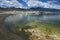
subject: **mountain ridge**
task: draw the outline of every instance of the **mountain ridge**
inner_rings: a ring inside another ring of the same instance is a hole
[[[15,10],[19,11],[23,10],[21,11],[51,11],[60,12],[60,9],[56,9],[44,8],[39,7],[33,8],[34,7],[26,9],[22,8],[13,8],[15,7],[7,8],[1,8],[0,6],[0,10],[9,11]]]

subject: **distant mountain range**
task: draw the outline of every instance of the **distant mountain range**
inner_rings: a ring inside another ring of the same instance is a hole
[[[7,11],[11,10],[9,11],[15,10],[19,10],[17,11],[22,10],[27,11],[25,10],[31,11],[29,10],[36,11],[51,11],[60,12],[60,9],[53,9],[47,8],[35,7],[34,9],[34,7],[26,9],[22,8],[13,8],[15,7],[7,8],[1,8],[0,6],[0,10],[9,10]]]
[[[33,7],[29,9],[32,10],[37,10],[48,11],[60,11],[60,9],[57,9],[47,8],[35,7],[36,8]]]

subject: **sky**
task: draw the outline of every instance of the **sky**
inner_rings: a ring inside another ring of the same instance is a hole
[[[11,7],[20,8],[25,8],[38,7],[47,8],[60,9],[60,0],[0,0],[0,7],[7,8]]]

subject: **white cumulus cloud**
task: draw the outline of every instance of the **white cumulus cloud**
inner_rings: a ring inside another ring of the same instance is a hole
[[[53,1],[41,2],[43,1],[34,0],[30,0],[27,2],[28,1],[24,1],[27,3],[28,7],[35,7],[39,6],[37,7],[47,8],[51,8],[60,9],[60,5],[56,4],[53,3],[58,2],[53,0]]]
[[[49,8],[51,8],[60,9],[60,5],[58,4],[54,4],[58,2],[57,0],[53,0],[51,1],[52,0],[47,0],[47,2],[43,2],[40,0],[41,1],[37,0],[22,0],[29,6],[25,7],[23,6],[24,4],[23,5],[16,0],[10,0],[12,1],[6,0],[0,0],[0,7],[10,7],[21,8],[25,8],[36,7]]]
[[[12,1],[4,0],[0,0],[0,7],[6,7],[4,6],[11,7],[22,8],[24,6],[16,0],[10,0]]]

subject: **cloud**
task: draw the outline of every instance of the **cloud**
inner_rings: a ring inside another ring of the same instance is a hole
[[[16,0],[10,0],[12,1],[4,0],[0,0],[1,2],[0,3],[0,7],[6,7],[4,6],[8,7],[12,7],[21,8],[24,6]]]
[[[23,0],[24,2],[33,1],[39,1],[37,0]]]
[[[25,8],[36,7],[49,8],[51,8],[60,9],[60,5],[55,3],[59,2],[56,0],[48,0],[45,2],[43,2],[40,0],[41,1],[37,0],[22,0],[29,6],[25,7],[20,3],[16,0],[9,0],[11,1],[7,0],[0,0],[0,7],[10,7],[21,8]]]
[[[28,2],[30,0],[23,0],[24,2]]]
[[[54,3],[58,2],[56,1],[50,1],[44,2],[36,0],[28,0],[30,1],[26,2],[29,8],[30,7],[38,7],[47,8],[51,8],[60,9],[60,5]]]

